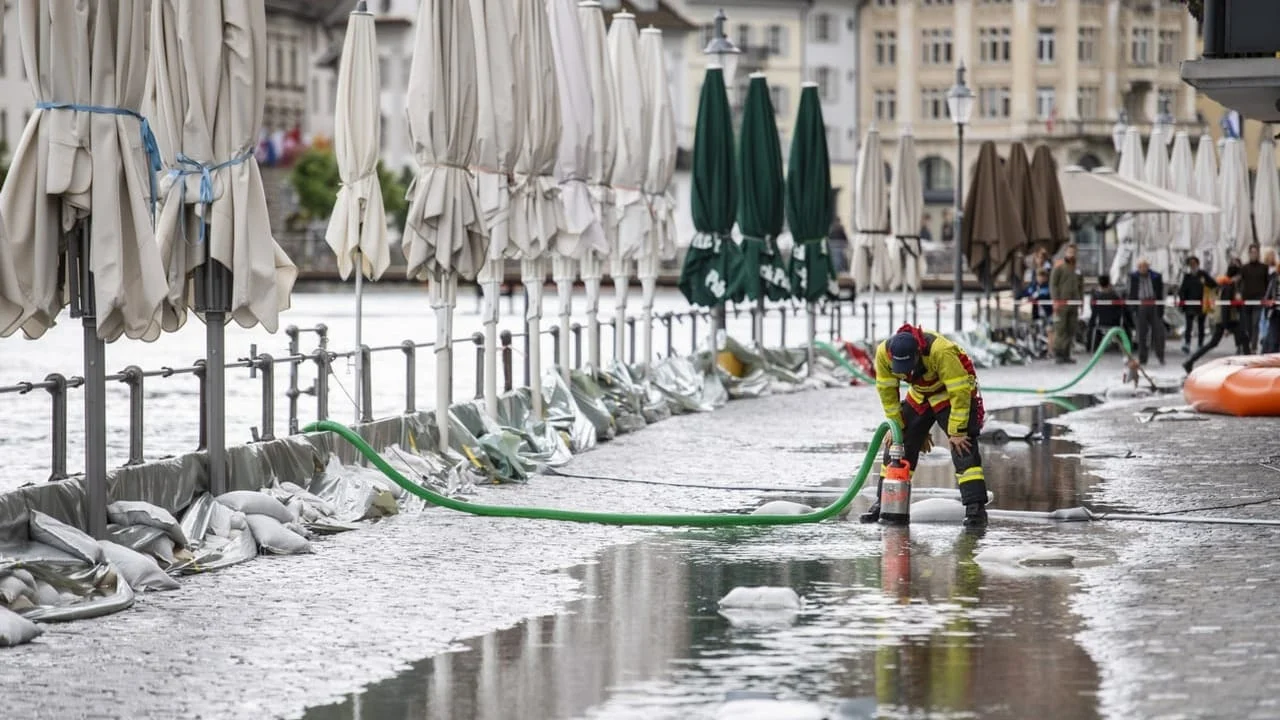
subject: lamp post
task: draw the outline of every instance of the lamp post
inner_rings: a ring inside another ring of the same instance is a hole
[[[965,82],[965,67],[962,60],[956,71],[956,83],[948,92],[947,102],[950,115],[957,128],[957,163],[954,204],[955,213],[953,238],[954,264],[954,328],[957,333],[962,329],[963,317],[962,307],[963,293],[963,266],[961,249],[963,220],[964,156],[964,128],[970,118],[974,103],[974,95]]]
[[[704,54],[712,59],[711,67],[721,67],[727,95],[732,92],[734,79],[738,65],[741,51],[729,39],[725,30],[727,17],[722,7],[714,17],[713,37],[704,49]],[[712,309],[711,342],[712,364],[716,362],[715,358],[719,348],[719,331],[725,327],[724,304],[723,301]]]
[[[1174,139],[1175,125],[1174,119],[1168,108],[1168,102],[1165,101],[1153,129],[1153,135],[1158,132],[1166,148],[1171,145]]]
[[[1120,156],[1122,151],[1125,136],[1128,128],[1127,119],[1127,114],[1123,111],[1119,113],[1117,121],[1113,126],[1112,131],[1113,148],[1116,154],[1116,166],[1115,168],[1118,172]]]

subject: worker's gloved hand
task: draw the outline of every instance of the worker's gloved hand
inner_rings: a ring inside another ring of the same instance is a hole
[[[969,452],[972,447],[972,441],[967,435],[951,435],[947,438],[953,452],[959,454],[965,454]]]
[[[921,453],[929,453],[933,448],[934,444],[932,435],[931,433],[926,435],[921,446]]]

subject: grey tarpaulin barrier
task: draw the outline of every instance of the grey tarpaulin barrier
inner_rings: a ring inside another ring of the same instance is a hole
[[[645,416],[645,407],[647,399],[647,389],[636,383],[631,370],[625,363],[615,362],[608,372],[599,372],[593,375],[603,395],[606,407],[613,417],[618,434],[634,432],[644,428],[648,423]]]
[[[605,395],[600,386],[591,375],[580,371],[571,371],[571,394],[579,410],[595,427],[598,441],[612,440],[617,434],[616,423],[606,403]]]

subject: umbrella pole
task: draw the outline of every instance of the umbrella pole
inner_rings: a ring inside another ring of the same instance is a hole
[[[559,313],[560,329],[558,341],[560,360],[560,372],[567,385],[570,381],[570,373],[572,365],[571,354],[572,329],[571,325],[573,284],[575,277],[575,263],[570,259],[558,255],[553,258],[553,278],[556,284],[559,298]]]
[[[354,360],[355,370],[354,393],[356,420],[357,424],[366,421],[363,413],[364,401],[362,397],[363,385],[363,379],[362,326],[363,283],[364,272],[362,251],[357,249],[355,255],[356,272],[355,283],[355,347]]]
[[[437,276],[432,279],[429,290],[431,302],[436,311],[436,401],[435,416],[439,439],[438,451],[444,456],[449,448],[449,413],[451,402],[452,353],[451,338],[452,307],[456,299],[456,276],[451,272],[439,270]]]
[[[816,331],[816,306],[814,302],[807,303],[808,335],[808,341],[806,344],[807,353],[806,364],[807,376],[812,377],[814,370]]]
[[[613,279],[615,294],[615,323],[614,348],[615,362],[626,364],[625,348],[626,338],[625,332],[629,287],[628,260],[618,257],[613,257],[611,264],[611,275]]]
[[[531,411],[535,420],[540,422],[543,418],[543,401],[541,375],[541,332],[540,323],[542,312],[542,287],[545,270],[542,259],[527,259],[522,261],[522,282],[526,288],[527,305],[526,312],[528,343],[528,361],[530,384]]]
[[[656,273],[652,274],[645,270],[645,265],[650,264],[655,268],[659,265],[655,258],[651,263],[642,260],[639,264],[641,289],[642,289],[641,347],[638,355],[639,363],[646,366],[653,360],[653,311],[657,280]]]
[[[491,258],[485,263],[481,279],[484,301],[483,309],[484,337],[484,386],[483,390],[487,412],[492,417],[497,418],[497,359],[498,355],[497,336],[500,296],[500,285],[503,272],[503,260],[499,258]]]
[[[581,262],[581,274],[587,298],[588,366],[597,370],[602,367],[599,313],[599,300],[602,282],[603,260],[591,250]],[[616,333],[621,333],[622,328],[620,323]]]
[[[105,344],[97,334],[94,280],[90,268],[91,221],[85,220],[77,227],[79,239],[68,238],[72,305],[71,316],[81,318],[83,327],[85,398],[85,487],[87,499],[87,531],[96,539],[106,539],[106,509],[107,501],[105,443]]]
[[[210,241],[206,239],[204,263],[196,270],[196,309],[203,313],[206,326],[206,360],[205,369],[206,402],[205,411],[209,490],[214,496],[223,494],[229,489],[226,468],[225,411],[225,323],[230,301],[232,279],[230,270],[211,256]],[[203,220],[205,238],[211,237],[209,224]],[[206,216],[210,208],[206,205]]]
[[[758,348],[763,349],[765,345],[764,330],[764,318],[766,310],[765,305],[765,299],[763,293],[756,301],[756,311],[752,327],[753,338]]]

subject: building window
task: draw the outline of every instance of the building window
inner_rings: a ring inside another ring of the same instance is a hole
[[[772,86],[770,89],[770,95],[775,114],[784,115],[789,114],[787,88],[779,86]]]
[[[1011,106],[1010,91],[1008,87],[981,87],[978,92],[979,108],[980,117],[989,119],[1008,118],[1011,114]]]
[[[1037,55],[1038,61],[1042,64],[1051,64],[1055,62],[1056,50],[1056,41],[1054,28],[1048,27],[1042,27],[1038,29],[1037,38]]]
[[[322,104],[322,100],[320,96],[320,79],[317,77],[313,77],[311,84],[311,105],[313,114],[318,114],[321,112]]]
[[[1078,43],[1078,59],[1081,64],[1093,64],[1097,62],[1097,50],[1099,34],[1099,28],[1095,27],[1081,27],[1079,30]]]
[[[1056,5],[1056,0],[1039,0],[1039,5],[1044,6],[1052,6]]]
[[[896,64],[896,32],[892,31],[877,31],[874,33],[875,45],[875,61],[876,65],[887,66]]]
[[[875,119],[881,121],[893,121],[896,117],[896,90],[876,90],[874,94],[874,103]]]
[[[1009,27],[985,27],[979,29],[980,61],[987,63],[1006,63],[1010,61],[1011,43],[1011,32]]]
[[[937,156],[925,157],[918,165],[921,180],[922,190],[926,192],[952,191],[954,187],[954,174],[952,164],[945,159]]]
[[[1176,115],[1177,91],[1175,88],[1160,88],[1157,97],[1157,107],[1156,109],[1158,114],[1168,113],[1172,116]]]
[[[1099,102],[1100,92],[1098,87],[1090,86],[1087,86],[1078,88],[1077,97],[1077,107],[1078,117],[1083,120],[1099,118]]]
[[[715,39],[715,29],[713,24],[704,24],[701,29],[701,37],[699,47],[699,52],[708,45]]]
[[[781,55],[785,53],[785,30],[782,26],[776,25],[771,25],[767,31],[767,42],[770,55]]]
[[[7,52],[7,48],[2,34],[0,34],[0,77],[4,77],[7,73],[6,70],[6,64],[5,60]],[[4,11],[0,8],[0,16],[2,16]]]
[[[6,151],[8,150],[8,117],[7,110],[0,109],[0,144],[4,144]],[[0,161],[3,161],[7,159],[6,157],[0,157]]]
[[[922,91],[922,105],[921,116],[922,120],[933,121],[950,119],[947,103],[948,88],[929,88]]]
[[[389,83],[389,60],[385,57],[380,57],[378,61],[378,68],[379,78],[384,87]]]
[[[744,24],[737,25],[737,44],[740,50],[744,50],[748,49],[752,46],[751,39],[751,26]]]
[[[838,74],[833,68],[827,67],[819,67],[814,69],[812,77],[814,82],[818,85],[819,94],[823,102],[836,102],[838,98]]]
[[[819,13],[813,17],[813,39],[818,42],[832,42],[835,40],[834,33],[834,26],[831,15],[824,13]]]
[[[1130,57],[1132,64],[1139,65],[1150,65],[1152,61],[1151,50],[1152,30],[1149,28],[1133,28],[1131,35],[1131,50]]]
[[[1178,64],[1178,54],[1176,49],[1180,41],[1180,33],[1176,31],[1161,30],[1158,35],[1157,63],[1166,66]]]
[[[1046,120],[1056,115],[1056,100],[1055,89],[1052,87],[1038,87],[1036,91],[1036,108],[1037,118],[1041,120]]]
[[[950,65],[952,61],[952,32],[950,28],[933,28],[922,30],[923,43],[921,59],[924,64],[936,64]]]
[[[301,81],[298,71],[298,49],[295,43],[290,48],[289,52],[291,85],[297,87],[301,85]]]
[[[897,3],[897,0],[876,0],[876,5],[883,8],[890,7],[896,7]]]
[[[950,6],[954,5],[954,0],[920,0],[922,6]]]
[[[381,5],[381,14],[389,14],[391,10],[392,0],[382,0]]]

